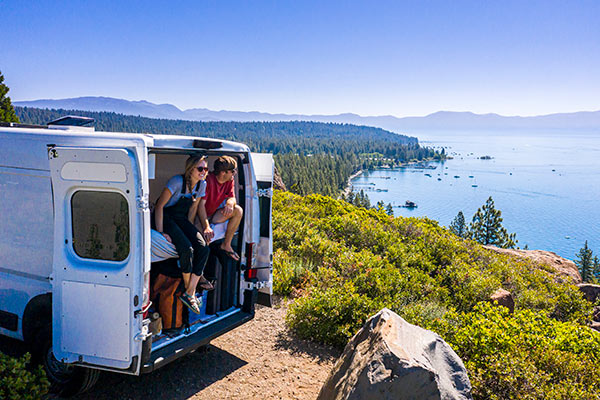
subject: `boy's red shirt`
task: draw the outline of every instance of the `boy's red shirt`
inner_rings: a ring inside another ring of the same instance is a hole
[[[206,193],[204,197],[206,213],[209,218],[219,209],[224,201],[229,198],[235,197],[233,187],[233,180],[220,184],[213,173],[208,173],[206,180],[207,184],[206,189]]]

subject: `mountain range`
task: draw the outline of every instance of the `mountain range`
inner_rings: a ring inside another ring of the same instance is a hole
[[[217,111],[201,108],[182,110],[171,104],[155,104],[144,100],[135,101],[106,97],[90,97],[62,99],[47,99],[27,101],[12,101],[17,106],[52,109],[103,111],[154,118],[200,121],[307,121],[345,123],[378,127],[398,133],[437,131],[523,130],[532,131],[571,131],[600,132],[600,111],[587,111],[523,117],[519,116],[503,116],[496,114],[477,114],[470,112],[459,112],[441,111],[421,117],[369,116],[362,116],[351,113],[328,115],[276,114],[253,111],[249,112],[221,110]]]

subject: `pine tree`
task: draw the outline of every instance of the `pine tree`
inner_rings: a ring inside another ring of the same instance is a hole
[[[466,239],[469,235],[464,216],[463,212],[460,211],[451,223],[449,227],[450,232],[451,232],[458,236]]]
[[[392,203],[388,203],[386,207],[386,213],[390,216],[394,216],[393,207],[391,204]]]
[[[595,255],[593,262],[593,272],[594,278],[596,283],[600,282],[600,260],[597,255],[596,257]]]
[[[582,247],[576,255],[577,259],[575,263],[577,266],[581,275],[583,282],[589,282],[593,281],[594,275],[595,260],[591,249],[589,249],[587,240],[586,240],[583,249]]]
[[[385,203],[381,200],[376,203],[376,207],[375,207],[377,211],[385,211]]]
[[[473,218],[469,228],[471,238],[480,243],[486,245],[493,245],[504,248],[514,248],[517,242],[515,233],[509,234],[502,224],[501,210],[495,210],[494,202],[491,195],[484,205],[478,209]]]
[[[0,122],[19,122],[19,120],[12,105],[10,97],[6,96],[10,89],[4,84],[4,78],[0,70]]]

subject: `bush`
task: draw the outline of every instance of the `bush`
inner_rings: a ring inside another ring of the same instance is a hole
[[[45,374],[40,366],[30,371],[26,367],[30,360],[30,355],[26,354],[20,358],[14,358],[0,353],[0,399],[11,400],[15,400],[40,399],[49,390],[49,384],[46,378]]]
[[[285,253],[280,250],[276,250],[274,255],[273,264],[273,289],[275,294],[287,296],[291,294],[292,290],[306,286],[306,283],[310,276],[311,272],[315,269],[314,264],[307,262],[302,259],[292,259]]]
[[[600,372],[597,367],[600,360],[600,334],[587,327],[567,322],[560,322],[542,313],[529,310],[518,310],[511,315],[505,307],[496,307],[487,302],[477,305],[472,311],[463,313],[448,312],[442,320],[433,323],[430,327],[442,335],[462,359],[468,371],[473,388],[473,396],[477,399],[596,399],[600,385]]]
[[[342,348],[349,339],[362,325],[367,318],[377,310],[377,305],[371,300],[365,296],[358,294],[350,282],[346,282],[343,286],[330,288],[323,291],[317,291],[310,296],[304,296],[291,305],[286,317],[288,324],[300,337],[323,343],[329,343]]]
[[[274,246],[277,250],[274,264],[276,292],[289,293],[291,288],[302,289],[302,297],[297,298],[288,311],[287,323],[300,337],[343,347],[371,315],[386,306],[410,322],[439,332],[464,359],[478,399],[530,398],[573,399],[593,398],[593,388],[600,387],[599,373],[595,366],[600,362],[599,335],[583,325],[589,321],[592,307],[573,284],[557,279],[552,268],[490,251],[472,241],[459,238],[427,218],[393,218],[382,212],[355,207],[345,202],[318,195],[302,197],[288,193],[276,192],[273,201]],[[515,297],[516,310],[513,316],[502,309],[483,304],[497,288],[508,289]]]

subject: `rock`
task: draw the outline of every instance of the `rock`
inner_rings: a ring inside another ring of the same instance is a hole
[[[593,309],[593,320],[596,321],[600,322],[600,306],[595,306]]]
[[[584,293],[584,297],[589,301],[593,303],[595,303],[600,297],[600,285],[591,284],[587,283],[581,283],[576,286],[578,286],[580,291]]]
[[[508,308],[511,313],[514,312],[515,304],[514,299],[511,293],[503,288],[498,288],[490,297],[491,302],[497,302],[498,305]]]
[[[556,272],[559,281],[563,281],[562,278],[566,277],[570,278],[571,283],[577,284],[582,282],[582,279],[578,269],[574,262],[559,256],[555,253],[549,251],[535,250],[505,249],[490,245],[483,245],[484,248],[503,254],[508,254],[522,258],[529,259],[552,267]]]
[[[318,400],[345,400],[392,399],[396,400],[411,399],[472,399],[470,382],[463,362],[443,339],[435,333],[408,323],[399,316],[385,308],[370,318],[346,346],[342,355],[336,363],[318,396]]]
[[[282,191],[286,191],[287,190],[285,184],[282,179],[276,167],[274,167],[274,173],[273,182],[274,188]]]

